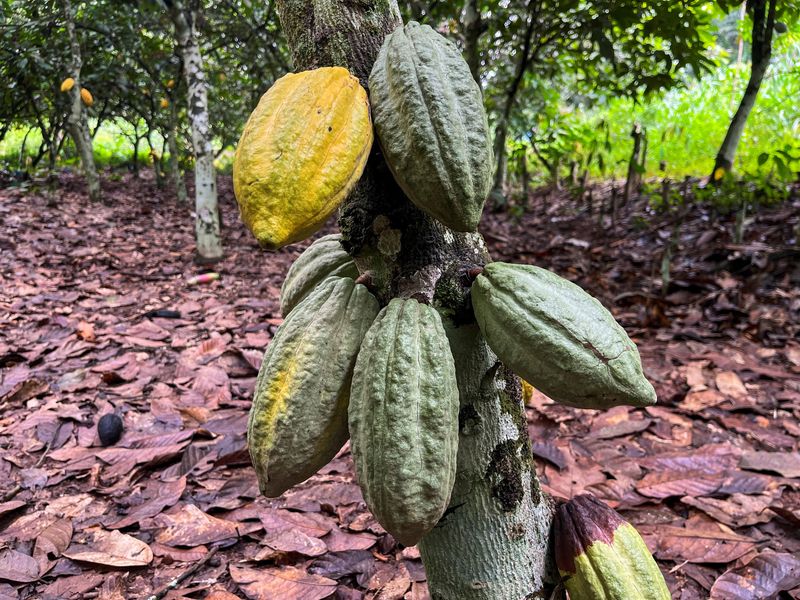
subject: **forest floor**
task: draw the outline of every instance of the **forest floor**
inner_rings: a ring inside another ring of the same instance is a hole
[[[228,178],[220,178],[226,258],[215,267],[222,277],[213,283],[191,285],[187,280],[202,271],[193,262],[193,224],[189,211],[145,177],[103,182],[108,204],[90,204],[77,177],[61,175],[55,187],[8,188],[0,196],[0,599],[145,598],[266,599],[376,598],[382,600],[427,598],[424,571],[416,548],[399,548],[365,510],[346,449],[318,475],[276,500],[260,497],[244,443],[247,413],[262,352],[281,321],[277,304],[281,280],[302,246],[264,254],[240,224]],[[667,219],[646,214],[642,200],[630,205],[616,230],[582,211],[564,194],[537,197],[538,208],[519,219],[487,212],[481,227],[495,258],[542,265],[582,285],[608,305],[638,344],[647,374],[657,389],[660,403],[648,409],[618,408],[605,412],[568,409],[535,394],[527,409],[537,468],[545,490],[564,499],[585,491],[604,499],[638,527],[654,553],[676,598],[691,599],[718,598],[800,597],[800,252],[792,230],[800,224],[800,200],[759,212],[748,226],[744,243],[731,243],[732,216],[715,220],[700,206],[684,222],[666,294],[660,293],[660,259],[672,228]],[[116,446],[100,447],[95,427],[99,416],[114,411],[124,418],[124,434]]]

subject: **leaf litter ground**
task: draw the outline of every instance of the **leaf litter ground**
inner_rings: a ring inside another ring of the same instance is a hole
[[[104,182],[109,204],[90,204],[78,179],[63,174],[55,185],[0,191],[0,448],[0,599],[136,598],[277,599],[428,598],[424,572],[416,548],[399,548],[364,508],[347,448],[317,476],[278,499],[261,499],[244,443],[247,412],[262,352],[281,321],[277,307],[281,280],[302,246],[263,254],[239,223],[228,179],[220,178],[226,252],[218,281],[190,286],[188,279],[202,271],[192,262],[193,229],[188,206],[179,206],[145,177]],[[696,207],[683,224],[668,289],[661,292],[659,268],[672,225],[647,213],[641,200],[624,210],[617,229],[582,211],[564,194],[536,196],[536,208],[520,219],[487,212],[481,227],[495,258],[542,265],[580,284],[608,305],[639,345],[645,367],[658,392],[660,404],[648,409],[617,408],[606,412],[569,410],[536,393],[526,408],[537,468],[545,490],[564,499],[587,491],[607,501],[639,528],[658,560],[676,599],[800,597],[800,249],[790,244],[800,221],[800,200],[758,213],[741,244],[731,243],[731,221]],[[100,447],[95,428],[99,416],[114,411],[124,419],[124,433],[117,445]]]

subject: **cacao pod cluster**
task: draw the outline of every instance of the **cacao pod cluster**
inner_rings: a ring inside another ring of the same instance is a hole
[[[349,437],[359,482],[367,504],[384,528],[405,545],[413,545],[437,523],[448,505],[455,480],[458,439],[459,399],[454,362],[441,317],[436,309],[411,298],[394,298],[382,310],[369,290],[354,279],[359,274],[350,256],[341,247],[339,235],[329,235],[315,241],[292,265],[281,291],[281,309],[286,317],[266,351],[258,377],[248,428],[249,449],[262,493],[275,497],[308,478],[333,458]]]
[[[456,476],[459,400],[455,363],[442,319],[436,308],[412,298],[392,298],[383,308],[359,276],[359,269],[335,233],[314,241],[291,267],[281,289],[280,310],[285,319],[263,357],[248,425],[248,444],[262,494],[275,497],[307,479],[337,454],[348,438],[364,500],[383,527],[403,544],[414,545],[436,525],[448,507]],[[492,146],[481,92],[456,46],[426,25],[411,22],[385,37],[369,78],[370,100],[358,80],[342,67],[327,67],[283,76],[263,96],[247,122],[236,150],[233,173],[234,188],[242,219],[263,247],[274,250],[315,233],[353,190],[371,153],[374,128],[383,156],[399,186],[412,203],[451,230],[475,231],[492,184]],[[472,282],[471,295],[476,320],[491,350],[524,380],[528,397],[536,387],[555,400],[576,407],[604,408],[619,404],[646,405],[655,401],[654,390],[644,377],[637,349],[609,312],[579,287],[538,267],[491,263]]]

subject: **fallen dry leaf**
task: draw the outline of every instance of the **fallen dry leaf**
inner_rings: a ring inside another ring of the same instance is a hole
[[[153,553],[147,544],[131,536],[115,530],[110,532],[97,529],[94,533],[92,542],[88,544],[75,544],[62,554],[75,561],[86,562],[116,568],[140,567],[148,565],[153,559]]]
[[[300,569],[293,567],[289,567],[269,569],[252,569],[230,565],[230,571],[231,577],[248,598],[255,600],[274,600],[280,598],[299,600],[322,600],[330,596],[335,590],[337,585],[336,581],[322,576],[310,574]]]
[[[18,551],[10,549],[0,550],[0,580],[5,580],[17,583],[27,583],[35,581],[39,578],[39,566],[37,562],[33,557]]]
[[[713,585],[710,596],[712,600],[755,600],[773,598],[780,592],[791,590],[800,585],[800,556],[794,554],[765,552],[757,556],[745,566],[729,570],[722,575]]]
[[[785,477],[794,478],[800,477],[800,452],[777,452],[747,451],[743,453],[740,464],[741,468],[750,470],[775,472]]]

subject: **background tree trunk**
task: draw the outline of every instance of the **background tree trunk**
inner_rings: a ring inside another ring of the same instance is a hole
[[[198,42],[196,26],[198,14],[196,10],[186,10],[181,0],[175,0],[169,3],[171,17],[174,25],[184,67],[184,73],[187,85],[188,113],[192,131],[192,139],[195,158],[195,208],[196,216],[195,227],[198,258],[203,261],[217,261],[223,256],[217,195],[216,177],[213,162],[212,135],[208,110],[207,90],[208,86],[203,68],[203,61]]]
[[[502,114],[496,125],[495,131],[494,150],[496,166],[494,182],[490,197],[495,207],[505,204],[504,184],[506,179],[507,165],[506,143],[510,117],[521,83],[532,57],[532,40],[536,24],[536,17],[532,12],[528,17],[528,21],[523,40],[523,45],[515,69],[514,77],[506,93]]]
[[[185,204],[187,200],[187,192],[184,179],[180,167],[180,160],[177,139],[177,113],[174,102],[170,101],[170,116],[169,127],[167,133],[167,140],[170,157],[169,158],[169,164],[170,174],[178,201],[181,205]]]
[[[732,169],[736,151],[745,127],[749,115],[756,101],[760,87],[769,65],[772,49],[772,39],[775,22],[776,0],[754,0],[752,16],[752,40],[751,73],[744,94],[737,110],[732,119],[723,142],[717,155],[711,177],[712,181],[720,178],[716,177],[718,168],[728,172]]]
[[[375,293],[384,304],[393,296],[415,297],[434,305],[444,317],[458,371],[461,411],[457,478],[451,504],[438,526],[419,543],[433,598],[451,600],[514,600],[546,597],[552,586],[547,565],[552,506],[540,490],[533,466],[518,378],[506,371],[489,349],[476,326],[470,303],[468,270],[490,261],[482,236],[451,231],[409,202],[392,178],[376,143],[363,177],[342,208],[339,221],[346,249],[352,254],[362,273],[370,272]],[[278,0],[279,15],[297,70],[334,65],[346,66],[365,86],[376,54],[385,36],[401,24],[395,0],[348,3],[335,0]],[[398,247],[378,243],[388,236],[401,240]]]
[[[81,87],[80,76],[82,65],[82,59],[80,47],[75,30],[75,14],[70,0],[63,0],[66,25],[70,46],[70,57],[69,74],[74,80],[74,85],[69,92],[70,108],[66,122],[66,127],[76,147],[87,184],[89,195],[92,200],[97,201],[101,198],[100,182],[94,159],[92,141],[89,129],[87,115],[80,94]]]
[[[479,87],[481,87],[480,74],[480,54],[479,39],[486,29],[480,11],[478,0],[465,0],[462,15],[462,31],[464,48],[463,53],[472,75]]]

